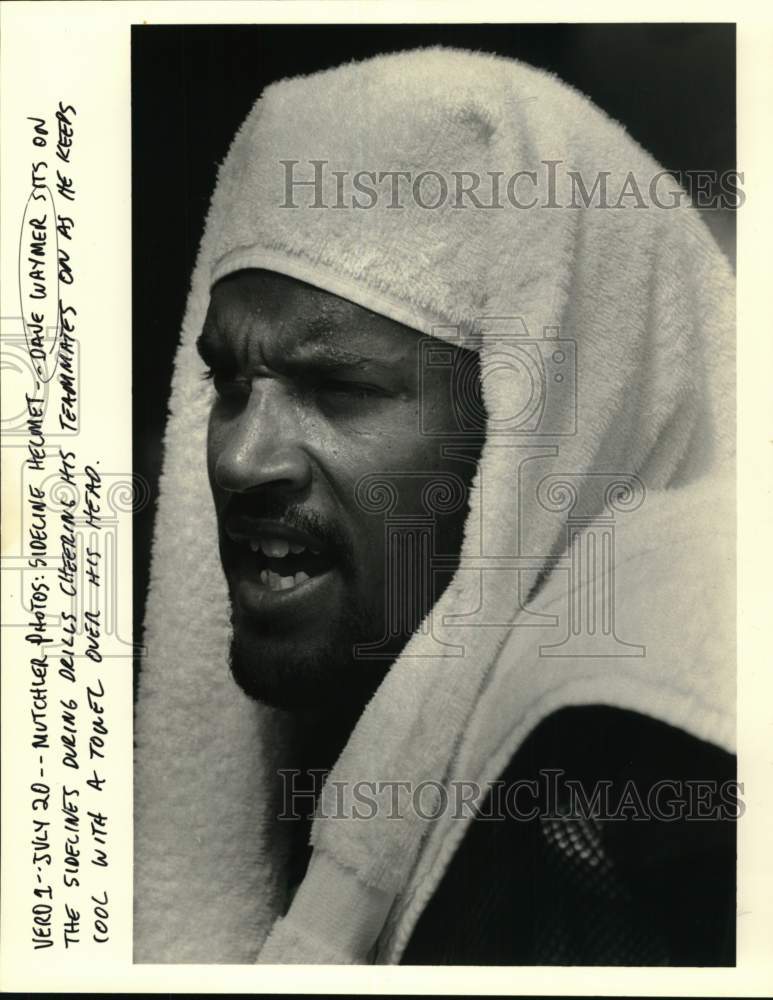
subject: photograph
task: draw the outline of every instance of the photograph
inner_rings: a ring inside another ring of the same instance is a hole
[[[368,965],[504,967],[736,967],[737,826],[747,807],[736,758],[736,214],[747,198],[737,154],[735,23],[289,23],[282,23],[132,23],[130,37],[132,467],[144,500],[133,511],[133,960],[134,965]]]

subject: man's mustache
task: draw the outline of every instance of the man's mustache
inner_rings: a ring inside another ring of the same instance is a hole
[[[353,548],[350,540],[339,526],[313,508],[284,500],[276,495],[260,494],[251,495],[247,494],[233,494],[218,514],[221,527],[226,528],[241,519],[262,519],[274,521],[288,527],[305,533],[317,539],[340,560],[351,566],[353,565]]]

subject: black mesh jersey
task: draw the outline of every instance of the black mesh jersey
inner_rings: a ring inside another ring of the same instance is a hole
[[[735,757],[672,727],[632,712],[599,706],[559,710],[541,724],[518,751],[468,830],[434,895],[420,917],[401,960],[402,964],[711,966],[735,964],[735,889],[737,792]]]

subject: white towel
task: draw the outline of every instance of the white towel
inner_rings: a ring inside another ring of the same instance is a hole
[[[251,702],[236,688],[227,669],[228,605],[205,469],[204,438],[211,388],[202,383],[195,347],[214,280],[243,267],[267,268],[306,281],[425,332],[479,349],[489,428],[505,428],[533,389],[514,372],[487,379],[502,350],[502,334],[525,333],[529,356],[549,381],[553,351],[538,343],[545,329],[576,345],[576,381],[563,393],[550,383],[538,427],[554,434],[488,434],[471,495],[460,570],[433,610],[430,628],[416,632],[366,708],[322,793],[323,813],[333,780],[492,780],[541,718],[565,705],[603,703],[641,711],[731,749],[734,729],[733,560],[734,321],[732,273],[692,208],[637,207],[544,207],[571,203],[571,170],[582,176],[588,190],[604,170],[612,204],[631,176],[645,193],[660,167],[587,99],[546,73],[505,58],[435,48],[386,56],[269,86],[242,126],[220,171],[192,283],[175,367],[146,619],[146,645],[136,718],[135,953],[138,962],[395,962],[466,826],[443,815],[431,824],[408,809],[400,820],[316,819],[310,868],[286,915],[284,825],[276,822],[275,770],[293,737],[289,717]],[[373,208],[340,208],[312,208],[313,188],[293,188],[294,209],[287,205],[287,160],[298,178],[313,176],[312,160],[325,161],[323,202],[337,202],[336,172],[387,171],[500,174],[534,171],[537,181],[517,190],[521,204],[534,197],[533,209],[454,207],[453,198],[430,210],[409,193],[396,210],[382,192]],[[593,556],[591,538],[614,531],[615,632],[621,644],[602,654],[581,635],[555,655],[572,608],[588,608],[595,574],[571,572],[578,555]],[[480,557],[529,556],[529,571],[480,569]],[[526,610],[523,600],[541,578],[547,580]]]

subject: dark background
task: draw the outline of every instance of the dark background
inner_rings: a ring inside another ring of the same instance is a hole
[[[439,43],[511,56],[549,70],[588,95],[597,105],[626,126],[628,132],[668,170],[735,170],[735,26],[731,24],[604,25],[477,25],[353,25],[133,26],[132,33],[133,387],[133,471],[148,480],[152,500],[134,519],[134,607],[136,635],[142,622],[168,393],[174,356],[191,274],[216,173],[233,136],[264,86],[275,79],[314,71],[383,52]],[[711,212],[706,218],[727,254],[734,260],[734,213]]]

